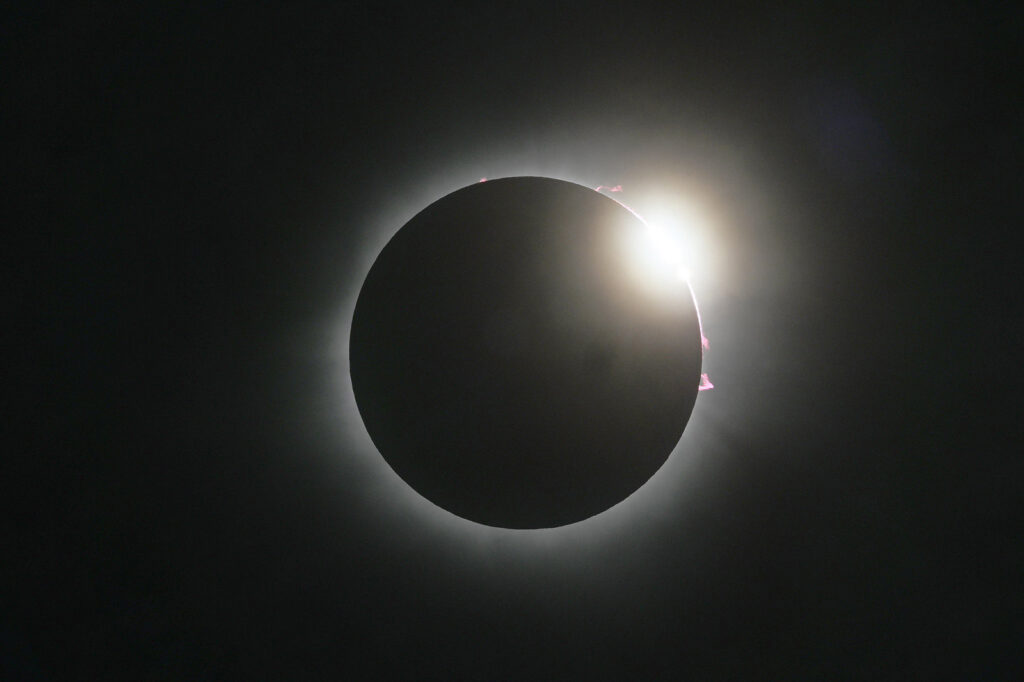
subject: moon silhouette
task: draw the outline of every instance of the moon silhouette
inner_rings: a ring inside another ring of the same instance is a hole
[[[578,184],[548,178],[516,177],[476,183],[441,198],[412,218],[381,251],[366,277],[355,306],[350,337],[350,371],[357,407],[372,441],[393,470],[422,496],[456,515],[486,525],[510,528],[554,527],[580,521],[612,507],[640,488],[664,463],[682,435],[697,397],[701,368],[701,336],[696,308],[686,283],[675,281],[654,289],[637,272],[628,246],[646,227],[638,217],[613,199]]]

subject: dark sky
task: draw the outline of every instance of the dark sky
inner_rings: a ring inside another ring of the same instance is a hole
[[[331,5],[215,11],[129,3],[121,10],[8,8],[0,24],[7,201],[4,231],[8,439],[2,464],[0,675],[5,679],[596,679],[935,679],[1020,679],[1024,672],[1024,539],[1018,351],[1021,144],[1020,11],[986,14],[968,4],[860,9],[829,4],[643,9],[628,3],[567,7],[519,2],[458,8]],[[701,395],[681,444],[658,475],[623,504],[586,522],[552,531],[499,531],[460,521],[411,494],[368,446],[348,393],[345,341],[355,293],[377,251],[410,216],[440,196],[485,176],[550,175],[594,186],[622,183],[627,198],[690,191],[714,208],[713,261],[697,291],[712,347],[705,361],[717,388]]]

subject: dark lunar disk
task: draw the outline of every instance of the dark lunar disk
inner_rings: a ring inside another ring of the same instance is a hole
[[[554,527],[586,519],[626,499],[656,472],[677,444],[697,397],[701,365],[700,333],[695,306],[684,282],[673,282],[654,290],[636,277],[636,263],[628,245],[645,225],[616,201],[577,184],[545,178],[521,177],[481,182],[457,191],[433,203],[408,222],[385,247],[370,270],[358,298],[351,331],[350,368],[357,405],[372,440],[391,467],[421,495],[454,514],[487,525],[512,528]]]

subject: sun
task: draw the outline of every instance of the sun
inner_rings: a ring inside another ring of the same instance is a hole
[[[697,311],[701,332],[702,351],[708,351],[709,342],[705,334],[692,281],[696,271],[708,262],[706,236],[710,228],[708,219],[697,206],[683,199],[655,202],[650,209],[645,208],[644,215],[620,200],[622,185],[598,186],[595,190],[606,194],[625,207],[640,220],[643,228],[626,230],[623,235],[622,251],[625,255],[626,267],[634,284],[640,285],[646,293],[661,296],[675,297],[682,293],[688,293]],[[699,391],[706,391],[714,387],[707,374],[702,373]]]

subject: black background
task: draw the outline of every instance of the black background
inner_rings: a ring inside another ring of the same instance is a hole
[[[470,7],[324,5],[206,10],[172,4],[6,10],[2,28],[6,206],[4,219],[6,403],[0,652],[4,679],[365,678],[1020,678],[1024,640],[1019,375],[1018,257],[1013,242],[1020,225],[1020,10],[988,13],[968,5],[894,5],[870,11],[826,3],[770,7],[492,4]],[[444,515],[407,492],[358,437],[345,391],[344,337],[354,291],[375,253],[404,220],[438,196],[480,178],[522,173],[647,189],[687,178],[728,215],[715,238],[724,263],[703,299],[714,391],[702,395],[680,448],[656,479],[616,510],[555,533],[491,532]]]

